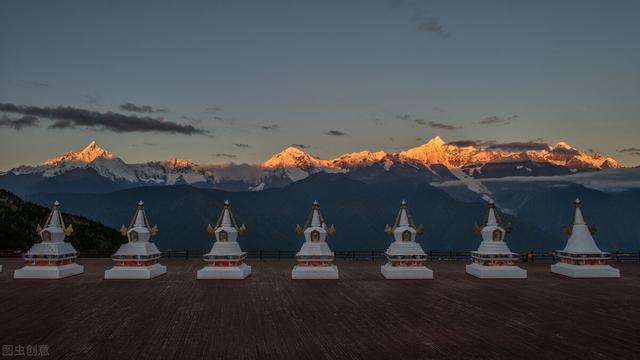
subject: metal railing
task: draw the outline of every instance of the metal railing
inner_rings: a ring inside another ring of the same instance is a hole
[[[334,251],[336,260],[370,261],[383,260],[386,258],[384,251],[378,250],[336,250]],[[266,259],[276,260],[287,259],[294,259],[298,250],[251,250],[246,252],[249,259],[257,259],[261,260]],[[446,251],[430,251],[426,252],[427,261],[435,261],[467,260],[471,258],[470,251],[452,250]],[[546,261],[556,261],[557,257],[553,251],[540,251],[536,252],[522,251],[513,251],[520,255],[520,260],[525,262]],[[183,250],[166,250],[161,252],[162,258],[200,258],[209,250],[193,250],[185,249]],[[640,262],[640,251],[616,251],[611,253],[611,262]],[[110,258],[113,254],[94,250],[80,250],[80,258]],[[25,251],[21,250],[0,250],[0,258],[21,258]]]

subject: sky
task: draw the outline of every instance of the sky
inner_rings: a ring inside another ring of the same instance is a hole
[[[543,142],[552,144],[562,140],[582,150],[592,150],[614,157],[627,166],[640,164],[640,1],[418,1],[401,0],[333,1],[56,1],[4,0],[0,4],[0,170],[23,164],[35,164],[71,149],[80,150],[92,140],[129,163],[178,158],[204,163],[261,162],[292,143],[321,158],[332,158],[343,153],[367,149],[395,152],[421,144],[437,134],[447,141]]]

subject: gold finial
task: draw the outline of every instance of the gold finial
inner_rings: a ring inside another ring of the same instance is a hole
[[[424,228],[423,224],[421,224],[417,227],[416,232],[416,234],[420,236],[424,234]]]
[[[334,225],[331,225],[327,230],[327,235],[329,236],[333,236],[335,234],[336,230]]]
[[[126,236],[127,234],[128,229],[126,228],[124,224],[122,224],[120,230],[120,232],[122,236]]]
[[[208,224],[207,228],[207,232],[209,235],[213,235],[215,234],[215,230],[213,226],[210,224]]]
[[[295,230],[296,234],[299,235],[303,235],[304,231],[300,225],[298,224],[297,223]]]
[[[385,229],[386,230],[384,230],[386,234],[391,235],[393,233],[393,229],[390,225],[386,224]]]
[[[595,224],[591,224],[593,225],[589,226],[589,230],[592,235],[595,235],[596,234],[598,230]]]
[[[150,230],[150,234],[153,236],[157,235],[158,231],[159,231],[158,228],[157,224],[153,226]]]
[[[476,235],[479,235],[481,233],[482,229],[482,227],[476,223],[474,223],[473,230]]]
[[[64,230],[66,236],[70,236],[73,232],[73,230],[74,232],[73,227],[71,223],[66,229],[65,232]]]
[[[39,234],[43,230],[40,224],[38,224],[36,230],[37,233]]]
[[[239,234],[239,235],[243,235],[247,232],[247,228],[245,224],[241,224],[238,230]]]
[[[570,236],[572,233],[572,226],[568,225],[564,225],[563,228],[563,229],[566,234],[566,235]]]

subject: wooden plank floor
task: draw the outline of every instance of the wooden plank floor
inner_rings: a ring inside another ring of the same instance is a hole
[[[48,345],[51,359],[317,359],[425,359],[430,358],[481,359],[630,359],[640,357],[640,264],[616,264],[622,271],[623,279],[573,280],[549,273],[549,262],[523,264],[529,271],[529,280],[480,280],[464,274],[464,261],[428,263],[437,278],[431,281],[385,280],[379,274],[379,262],[339,261],[340,281],[290,281],[291,260],[252,260],[253,275],[245,281],[195,280],[195,272],[204,264],[198,259],[165,259],[169,274],[152,280],[102,280],[103,271],[111,265],[109,259],[80,259],[85,268],[85,274],[61,280],[12,280],[13,270],[22,265],[20,259],[0,259],[5,269],[0,275],[0,344],[5,345]]]

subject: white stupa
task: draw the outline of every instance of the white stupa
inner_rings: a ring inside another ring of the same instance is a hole
[[[156,234],[158,230],[157,226],[151,227],[145,212],[143,202],[139,201],[136,211],[128,227],[122,225],[121,230],[122,235],[128,237],[128,242],[122,245],[112,257],[116,265],[112,268],[105,271],[104,279],[151,279],[166,273],[166,266],[159,264],[159,260],[161,255],[155,244],[149,241],[151,236]]]
[[[208,230],[209,234],[214,235],[216,240],[210,252],[203,256],[206,266],[197,272],[197,279],[243,279],[247,277],[251,274],[251,267],[245,263],[247,253],[242,251],[237,241],[237,236],[245,233],[246,229],[244,224],[238,226],[232,214],[229,200],[225,201],[223,210],[214,226],[209,225]]]
[[[305,241],[301,249],[296,255],[297,264],[292,271],[292,279],[338,279],[339,277],[337,266],[333,265],[334,258],[334,254],[330,249],[326,241],[326,236],[335,234],[335,229],[333,225],[328,228],[320,211],[320,207],[317,201],[314,201],[309,217],[305,223],[304,227],[296,226],[296,233],[299,235],[304,235]]]
[[[487,206],[488,208],[485,225],[481,230],[477,224],[474,229],[482,235],[482,241],[477,251],[471,252],[473,263],[466,266],[466,273],[482,279],[495,279],[508,278],[527,279],[527,271],[517,266],[516,265],[518,254],[511,252],[505,241],[505,237],[511,230],[511,225],[501,226],[494,202],[490,201]]]
[[[580,199],[576,199],[574,203],[575,206],[572,227],[568,230],[569,236],[565,249],[556,252],[561,261],[551,266],[551,272],[575,278],[620,278],[620,270],[607,265],[610,258],[609,254],[601,251],[596,244],[592,236],[596,231],[595,226],[589,227],[586,222],[581,209],[582,205]]]
[[[433,272],[425,266],[426,257],[424,252],[420,245],[416,242],[416,235],[422,235],[424,229],[422,225],[416,227],[410,214],[407,208],[407,203],[403,200],[400,205],[400,209],[394,223],[393,227],[386,226],[385,233],[393,235],[394,240],[385,253],[387,259],[387,263],[381,267],[381,272],[384,277],[388,279],[433,279]]]
[[[83,273],[84,267],[75,263],[78,253],[70,243],[64,241],[66,236],[71,234],[74,230],[70,224],[66,229],[61,213],[59,201],[55,201],[52,210],[43,227],[38,226],[37,232],[41,241],[33,245],[28,252],[24,255],[27,265],[20,269],[14,271],[14,279],[58,279]]]

